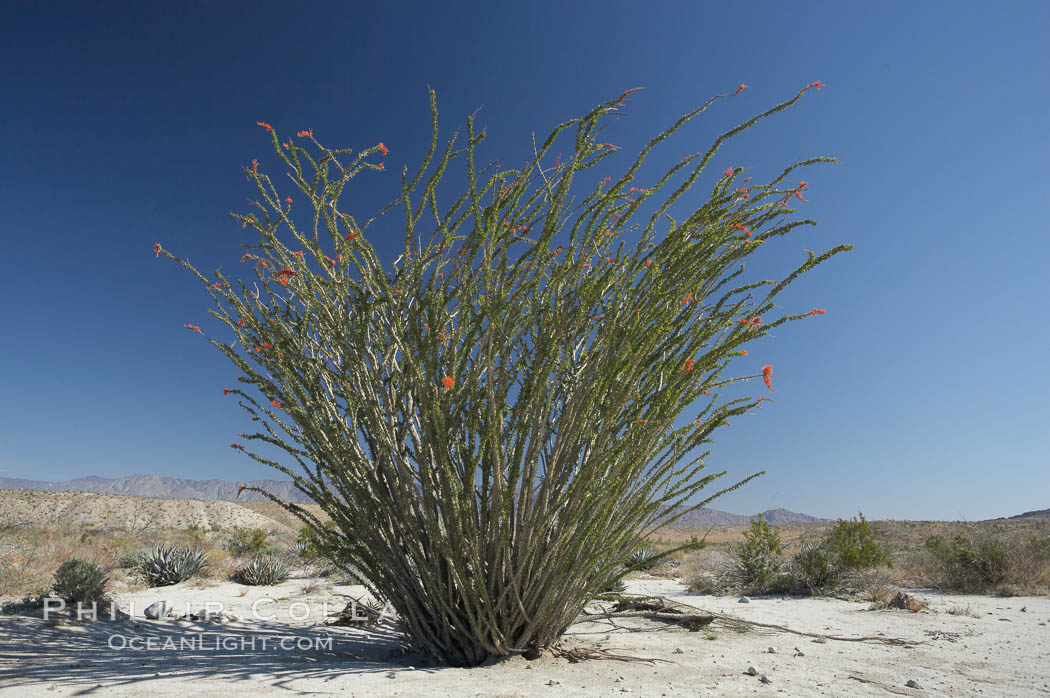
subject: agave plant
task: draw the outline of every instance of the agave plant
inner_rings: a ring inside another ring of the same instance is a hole
[[[628,559],[627,564],[628,569],[634,570],[638,570],[651,568],[657,556],[655,547],[650,543],[646,543],[633,552]]]
[[[150,587],[169,586],[179,583],[203,571],[207,565],[204,550],[197,548],[189,548],[176,545],[166,546],[156,545],[147,552],[141,565],[140,570]]]
[[[287,580],[289,576],[289,568],[287,563],[283,558],[273,555],[262,555],[254,558],[245,566],[237,570],[233,576],[233,580],[239,583],[252,586],[268,586],[278,584]]]

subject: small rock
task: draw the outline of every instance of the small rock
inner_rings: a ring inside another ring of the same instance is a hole
[[[771,647],[768,647],[767,652],[767,653],[772,654],[776,654],[776,652],[775,648]]]
[[[750,603],[750,599],[748,597],[744,596],[738,600],[738,603]]]
[[[1028,607],[1025,606],[1021,607],[1020,612],[1027,612],[1027,608]]]
[[[769,684],[771,683],[771,679],[769,679],[767,675],[762,675],[759,680],[764,684]]]
[[[749,666],[749,667],[745,673],[750,676],[754,676],[758,675],[758,672],[756,668],[752,666]]]
[[[905,686],[909,688],[917,689],[921,689],[921,685],[917,681],[913,680],[908,680]]]
[[[144,612],[145,617],[151,619],[158,619],[165,618],[171,615],[174,607],[167,601],[156,601],[145,609]]]
[[[675,654],[684,654],[684,652],[681,648],[677,648],[672,652]]]
[[[551,679],[545,684],[543,685],[551,686],[560,685],[560,682],[556,680]]]

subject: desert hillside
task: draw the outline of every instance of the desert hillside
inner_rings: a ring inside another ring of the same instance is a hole
[[[0,490],[0,525],[41,527],[45,526],[72,525],[90,526],[94,528],[145,531],[157,529],[184,529],[194,526],[204,530],[229,530],[235,527],[243,527],[294,531],[298,529],[289,519],[271,517],[242,505],[223,501],[208,501],[189,499],[168,499],[74,492],[45,492],[29,490]]]

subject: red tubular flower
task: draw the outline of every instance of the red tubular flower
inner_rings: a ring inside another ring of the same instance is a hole
[[[313,135],[312,130],[302,130],[297,133],[297,137],[312,137]]]
[[[230,445],[231,448],[243,451],[245,450],[245,446],[238,444],[234,443]]]
[[[267,267],[268,265],[268,264],[266,260],[260,260],[260,264],[264,267]]]
[[[278,275],[285,276],[296,276],[298,272],[285,268],[283,268],[277,272]]]
[[[286,277],[280,277],[279,276],[278,281],[282,286],[287,286],[289,283],[289,279]]]
[[[198,326],[190,324],[188,324],[184,325],[185,328],[196,332],[201,333],[201,328]]]
[[[282,353],[279,354],[279,359],[282,360],[285,358],[285,355]]]
[[[740,223],[736,223],[735,225],[736,229],[747,232],[750,232],[750,229],[745,225]]]
[[[267,130],[272,132],[273,130],[272,126],[268,123],[260,121],[256,124],[266,129]]]
[[[292,202],[292,198],[290,197],[286,197],[285,202],[286,203],[291,204]]]
[[[380,170],[384,170],[385,168],[385,164],[383,163],[379,163],[378,167]]]
[[[224,286],[224,283],[222,282],[217,282],[213,284],[214,289],[215,288],[220,288]]]
[[[611,179],[610,177],[606,177],[601,180],[602,183],[607,183],[611,181]]]
[[[826,309],[814,309],[807,313],[811,316],[818,315],[822,315],[826,313]]]
[[[289,144],[286,142],[282,142],[281,144],[285,149],[289,149]]]
[[[261,345],[263,349],[264,348],[268,348],[273,345],[270,344],[272,343],[266,342],[265,342]]]
[[[231,389],[227,388],[224,388],[223,390],[223,394],[224,396],[231,392]]]
[[[300,251],[296,251],[292,253],[295,256],[303,257],[304,253],[301,249]]]
[[[385,157],[389,152],[389,150],[382,141],[381,143],[380,141],[379,146],[380,150]]]
[[[637,423],[643,423],[647,421],[643,418],[638,418],[634,421]]]
[[[160,243],[155,243],[154,246],[155,258],[159,258],[159,254],[162,248],[161,247]]]
[[[336,263],[334,259],[326,255],[325,254],[325,259],[329,264],[334,265]]]
[[[747,84],[740,84],[734,93],[737,94],[737,95],[749,86],[745,85]]]
[[[245,253],[240,259],[240,262],[244,262],[254,256],[249,253]]]
[[[683,297],[682,301],[682,305],[683,305],[687,304],[693,300],[693,294],[690,292]]]
[[[748,351],[743,349],[739,351],[741,355],[744,356],[748,355]]]
[[[271,406],[279,408],[281,407],[281,403],[275,399],[271,402]]]
[[[761,317],[754,317],[750,322],[750,323],[753,327],[757,327],[761,325],[762,322]]]
[[[692,359],[686,359],[683,366],[683,370],[688,372],[693,370],[694,360]]]
[[[344,238],[346,241],[350,241],[354,239],[355,236],[356,238],[357,233],[353,231],[349,232]]]
[[[772,369],[771,365],[766,365],[762,367],[762,374],[763,380],[767,388],[772,391],[774,390],[771,385]]]
[[[253,173],[257,173],[258,165],[258,160],[253,158],[252,163],[251,170],[249,170]]]
[[[247,319],[243,318],[236,323],[238,327],[242,327],[245,324],[246,320]]]
[[[446,390],[447,389],[451,389],[454,383],[454,379],[449,376],[445,376],[442,382]]]
[[[651,267],[652,261],[653,260],[647,260],[646,263],[646,267],[649,268]]]
[[[734,173],[734,169],[732,168],[727,168],[723,173],[725,177],[731,177]]]
[[[805,181],[800,181],[798,187],[799,189],[803,189],[807,187],[809,182]]]

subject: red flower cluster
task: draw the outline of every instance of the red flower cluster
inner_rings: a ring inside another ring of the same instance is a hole
[[[155,243],[154,246],[155,258],[159,258],[159,254],[162,248],[161,247],[160,243]]]
[[[250,253],[246,253],[240,258],[240,262],[244,262],[249,259],[254,257]]]
[[[238,444],[234,443],[230,445],[231,448],[243,451],[245,450],[245,446]]]
[[[281,407],[281,403],[275,399],[271,402],[271,406],[279,408]]]
[[[183,326],[185,328],[196,332],[201,333],[201,328],[198,326],[190,324],[187,324]]]
[[[750,324],[751,326],[756,328],[760,326],[762,321],[761,317],[755,317],[750,319],[746,318],[741,318],[739,321],[740,324]]]
[[[826,309],[812,309],[808,314],[809,316],[822,315],[826,313]]]
[[[283,268],[277,272],[278,275],[283,276],[296,276],[298,272],[285,268]]]
[[[301,249],[300,251],[294,251],[292,254],[295,256],[303,257],[304,253]]]
[[[380,141],[379,146],[380,150],[385,157],[389,152],[389,150],[382,141],[381,143]]]
[[[258,165],[258,160],[253,158],[252,163],[251,170],[249,170],[253,173],[257,173]]]
[[[268,123],[260,121],[256,124],[266,129],[267,130],[272,132],[273,130],[272,126]]]
[[[693,300],[693,294],[690,292],[683,297],[682,301],[682,305],[686,305],[687,304]]]
[[[224,396],[231,392],[231,389],[227,388],[223,388],[223,394]]]
[[[297,133],[297,137],[312,137],[313,135],[312,130],[302,130]]]
[[[815,81],[808,85],[807,85],[805,89],[815,88],[819,90],[823,88],[826,85],[820,81]]]
[[[747,84],[740,84],[734,93],[737,94],[737,95],[749,86],[745,85]]]
[[[447,389],[451,389],[454,383],[454,379],[449,376],[445,376],[442,382],[446,390]]]
[[[693,370],[694,363],[694,359],[686,359],[683,366],[683,370],[688,372]]]
[[[766,365],[762,367],[762,374],[763,380],[767,388],[772,391],[774,390],[771,385],[772,369],[771,365]]]
[[[285,202],[289,204],[293,203],[292,202],[292,198],[290,197],[286,197]]]

